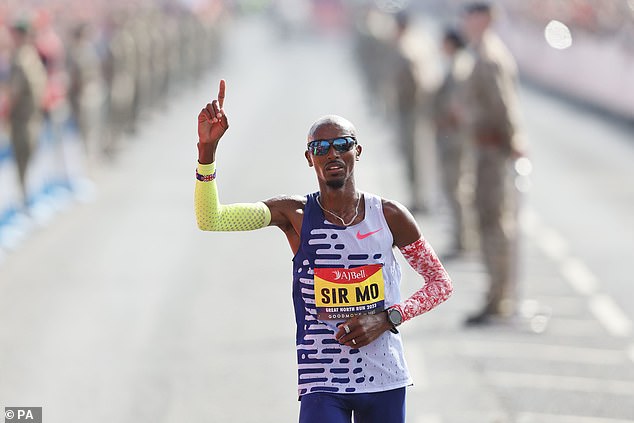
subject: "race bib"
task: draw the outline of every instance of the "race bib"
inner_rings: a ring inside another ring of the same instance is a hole
[[[385,298],[384,289],[384,282],[381,264],[372,264],[351,269],[331,268],[315,268],[314,280],[315,298],[318,320],[340,320],[363,314],[373,314],[383,311]]]

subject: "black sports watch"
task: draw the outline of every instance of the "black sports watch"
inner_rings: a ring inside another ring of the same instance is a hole
[[[396,327],[400,325],[401,324],[403,320],[402,316],[400,312],[397,308],[388,308],[387,311],[387,317],[388,321],[392,326],[393,327],[389,330],[392,332],[396,334],[400,333],[399,332]]]

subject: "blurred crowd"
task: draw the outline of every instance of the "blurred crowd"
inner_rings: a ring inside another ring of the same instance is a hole
[[[181,86],[195,82],[221,54],[221,24],[227,7],[222,0],[89,0],[52,0],[45,2],[33,0],[4,1],[0,7],[0,187],[0,224],[12,213],[28,209],[35,197],[55,184],[70,184],[75,170],[82,166],[78,161],[108,158],[115,156],[129,134],[134,133],[141,121],[166,100],[166,96]],[[11,195],[11,183],[19,186],[19,194]],[[71,146],[71,140],[80,146]]]
[[[415,22],[416,16],[406,12],[392,13],[370,3],[356,12],[356,37],[355,48],[357,63],[367,96],[367,100],[373,110],[382,112],[395,131],[399,147],[406,164],[405,172],[410,188],[410,209],[414,212],[424,212],[430,208],[431,193],[423,175],[419,171],[425,164],[429,164],[429,151],[424,132],[429,128],[429,112],[431,94],[436,84],[437,57],[426,29],[421,30],[419,23]]]
[[[531,161],[526,155],[526,142],[517,90],[519,69],[511,50],[521,62],[523,75],[558,87],[557,91],[631,118],[631,107],[624,107],[623,94],[632,82],[628,70],[634,56],[634,0],[508,0],[500,1],[432,0],[424,2],[375,1],[359,2],[356,14],[356,58],[372,110],[383,110],[386,125],[392,125],[405,164],[410,194],[410,209],[415,212],[438,212],[449,217],[452,234],[451,245],[442,255],[446,260],[474,249],[481,255],[489,277],[489,288],[483,309],[467,319],[466,324],[477,324],[516,312],[519,271],[518,226],[522,195],[530,186]],[[544,41],[545,29],[551,20],[558,20],[570,29],[575,47],[570,54],[548,54],[552,48]],[[613,53],[598,58],[595,48]],[[548,69],[541,80],[536,78],[541,68]],[[432,35],[432,49],[425,33]],[[434,20],[417,18],[432,15]],[[504,31],[500,37],[495,30]]]
[[[445,260],[479,248],[490,277],[490,289],[483,308],[469,320],[472,324],[486,321],[490,316],[513,314],[517,265],[516,249],[519,193],[525,188],[518,176],[530,172],[530,161],[526,159],[517,91],[517,67],[514,59],[494,30],[493,21],[498,12],[518,15],[536,22],[559,18],[571,26],[599,33],[619,31],[634,17],[634,0],[539,0],[508,0],[499,11],[485,1],[441,0],[424,3],[445,19],[447,26],[431,30],[415,11],[424,4],[404,1],[282,0],[93,0],[88,2],[79,0],[7,1],[0,6],[0,247],[3,225],[18,211],[28,211],[37,195],[56,185],[72,184],[84,160],[112,158],[144,119],[178,87],[197,81],[222,53],[222,24],[232,7],[243,11],[271,9],[283,36],[307,27],[306,16],[314,16],[321,30],[354,24],[354,53],[371,110],[381,112],[393,131],[397,149],[402,155],[410,196],[408,207],[414,213],[427,213],[437,208],[437,190],[442,193],[443,204],[451,218],[452,239]]]
[[[409,209],[415,213],[436,212],[450,217],[451,242],[441,258],[448,260],[478,249],[488,274],[488,289],[483,307],[464,321],[468,325],[488,323],[494,319],[512,317],[517,311],[517,224],[521,186],[517,169],[526,174],[531,164],[525,156],[525,143],[518,97],[518,70],[514,58],[494,29],[494,21],[499,12],[489,1],[463,2],[434,41],[430,40],[429,21],[421,20],[409,9],[389,11],[376,2],[365,5],[358,15],[355,50],[358,65],[372,109],[384,111],[385,122],[393,125],[397,150],[402,154],[410,195]],[[436,202],[434,184],[438,187],[444,201]]]
[[[514,21],[522,21],[531,23],[543,28],[551,19],[559,20],[575,31],[581,31],[600,36],[614,37],[624,33],[631,33],[634,22],[634,0],[629,0],[498,0],[496,3],[503,13],[510,15]],[[455,14],[466,2],[462,0],[427,0],[422,8],[435,15]]]

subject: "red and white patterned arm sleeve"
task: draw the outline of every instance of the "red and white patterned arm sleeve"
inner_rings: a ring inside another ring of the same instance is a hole
[[[453,291],[451,279],[431,246],[422,236],[420,239],[400,249],[401,252],[408,263],[416,272],[422,276],[425,282],[423,286],[404,302],[393,306],[399,310],[403,318],[403,322],[428,311],[432,309],[449,298]]]

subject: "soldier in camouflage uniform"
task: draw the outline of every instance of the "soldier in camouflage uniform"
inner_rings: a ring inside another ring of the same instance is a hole
[[[442,48],[447,60],[445,75],[433,98],[433,118],[435,129],[441,180],[444,193],[452,215],[452,241],[448,257],[461,254],[466,248],[468,235],[466,196],[466,161],[469,152],[467,146],[468,139],[465,133],[464,88],[465,80],[472,68],[472,61],[470,56],[464,51],[465,43],[462,35],[456,30],[448,27],[445,31],[442,42]]]
[[[517,225],[514,203],[517,199],[517,193],[514,187],[510,168],[514,160],[520,156],[522,149],[518,126],[517,68],[513,58],[503,43],[491,28],[494,16],[492,6],[484,1],[468,4],[465,11],[464,24],[465,32],[469,39],[471,52],[474,58],[473,69],[466,83],[469,107],[470,135],[474,142],[476,160],[475,169],[476,173],[475,204],[478,217],[481,247],[485,265],[489,275],[489,287],[484,308],[466,320],[466,324],[480,324],[489,322],[492,317],[507,317],[514,314],[516,305],[515,292],[516,247]]]
[[[26,177],[28,165],[37,146],[42,126],[43,114],[41,106],[47,79],[46,70],[31,40],[30,26],[27,22],[21,21],[15,23],[12,28],[12,33],[15,44],[15,49],[12,55],[8,88],[9,94],[9,114],[10,136],[14,157],[17,165],[19,180],[25,207],[28,200]]]

